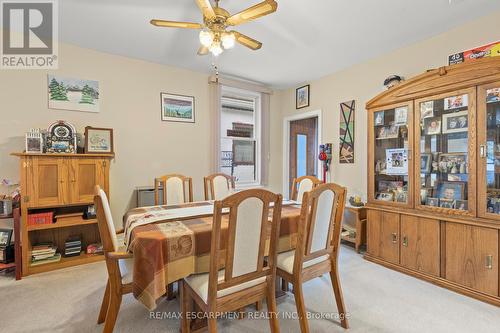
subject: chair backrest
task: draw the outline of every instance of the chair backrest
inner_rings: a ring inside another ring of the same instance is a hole
[[[329,183],[319,185],[311,191],[304,193],[301,210],[297,239],[297,244],[294,262],[294,272],[302,270],[303,263],[325,255],[330,255],[332,259],[338,258],[338,250],[340,241],[341,225],[345,203],[346,189],[336,184]]]
[[[221,200],[232,194],[233,189],[234,190],[235,186],[233,177],[222,173],[216,173],[218,174],[213,174],[204,178],[204,186],[205,200]]]
[[[260,278],[275,275],[276,269],[276,255],[281,215],[282,196],[262,189],[251,189],[234,194],[221,201],[215,201],[211,240],[211,250],[208,301],[213,302],[217,296],[217,291],[241,284]],[[223,217],[222,211],[229,208],[228,227],[225,236],[228,241],[221,240],[221,228]],[[223,280],[219,281],[218,276],[219,263],[224,259],[225,273]],[[269,239],[268,263],[264,267],[264,260],[266,245]],[[269,222],[270,209],[273,209],[272,221]],[[225,248],[221,248],[221,244],[226,244]],[[272,202],[274,207],[270,208]]]
[[[306,192],[311,191],[313,188],[322,183],[319,179],[313,176],[301,176],[303,177],[295,178],[293,181],[292,189],[291,200],[293,200],[301,202],[303,198],[303,194]]]
[[[170,174],[155,179],[155,205],[175,205],[193,201],[192,178],[188,177],[178,174]],[[161,203],[160,201],[159,192],[161,184],[163,191],[163,199]],[[186,182],[188,185],[188,197],[186,197]]]
[[[104,252],[113,252],[118,250],[118,241],[116,236],[116,232],[110,208],[108,199],[106,193],[97,185],[94,192],[94,202],[98,221],[98,225],[100,236],[103,246]]]

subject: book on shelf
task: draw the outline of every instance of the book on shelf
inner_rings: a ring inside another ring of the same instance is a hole
[[[82,249],[82,245],[81,238],[78,236],[70,236],[65,242],[64,256],[66,257],[77,256],[81,254]]]
[[[52,256],[44,259],[36,260],[32,260],[31,262],[31,266],[37,266],[39,265],[51,263],[58,262],[61,260],[61,254],[57,253],[56,253]]]
[[[102,244],[98,243],[93,243],[95,244],[90,244],[87,246],[86,253],[89,254],[99,254],[103,253],[103,248]]]

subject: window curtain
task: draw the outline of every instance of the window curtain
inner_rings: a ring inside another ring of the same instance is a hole
[[[261,184],[265,186],[268,185],[269,175],[270,153],[270,96],[274,91],[264,86],[250,82],[215,76],[209,76],[210,102],[210,113],[213,117],[212,126],[212,136],[211,140],[213,149],[212,154],[212,172],[219,172],[220,164],[220,121],[221,99],[221,89],[222,85],[260,93],[261,95]]]

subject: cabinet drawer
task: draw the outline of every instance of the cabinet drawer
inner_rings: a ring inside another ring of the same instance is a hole
[[[498,260],[498,230],[455,223],[446,223],[445,270],[445,275],[446,279],[453,281],[475,290],[491,295],[498,296],[498,283],[499,279]]]
[[[368,253],[376,257],[383,259],[392,263],[399,264],[399,241],[400,235],[399,231],[400,215],[396,213],[385,212],[372,210],[369,210],[367,224],[368,240],[367,249]]]

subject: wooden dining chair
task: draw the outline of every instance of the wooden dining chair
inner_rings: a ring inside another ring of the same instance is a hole
[[[209,273],[191,275],[183,280],[181,288],[181,309],[183,313],[181,327],[183,333],[190,332],[191,320],[184,314],[191,313],[193,300],[202,311],[208,314],[208,328],[210,333],[217,332],[217,319],[214,314],[238,310],[247,305],[255,303],[266,298],[270,324],[271,332],[279,332],[275,295],[276,257],[281,215],[282,196],[262,189],[251,189],[234,194],[221,201],[215,201],[213,224],[211,238],[211,251],[209,269]],[[222,214],[223,209],[229,209],[227,231],[222,230],[223,219]],[[270,203],[274,203],[272,221],[269,222]],[[268,260],[264,261],[266,246],[269,245]],[[221,270],[221,263],[225,263],[225,268]],[[223,249],[220,244],[227,244]],[[224,240],[220,239],[223,234]]]
[[[155,199],[155,205],[175,205],[194,201],[193,200],[193,195],[192,178],[188,177],[178,174],[171,174],[156,178],[155,179],[154,189]],[[163,199],[161,203],[159,194],[160,192],[160,185],[163,190]],[[187,186],[187,198],[186,195],[186,184]]]
[[[340,242],[341,222],[345,205],[346,188],[331,183],[319,185],[309,192],[305,192],[302,200],[301,213],[298,228],[296,249],[291,251],[278,254],[277,259],[277,275],[292,285],[298,313],[301,331],[303,333],[309,332],[303,293],[302,284],[329,272],[342,327],[348,329],[348,322],[338,272],[338,259]]]
[[[133,263],[133,253],[127,253],[125,249],[120,249],[118,242],[109,204],[106,194],[99,186],[95,186],[95,191],[94,204],[95,204],[100,236],[102,242],[108,275],[108,279],[98,319],[98,324],[105,323],[103,332],[108,333],[113,331],[122,299],[122,296],[132,292]]]
[[[234,178],[228,175],[221,173],[217,173],[204,177],[204,188],[205,200],[221,200],[232,194],[235,188]]]
[[[308,175],[297,178],[296,177],[293,181],[292,187],[291,200],[301,202],[303,197],[304,193],[311,190],[318,185],[322,183],[322,181],[317,178],[313,176],[306,176]]]

